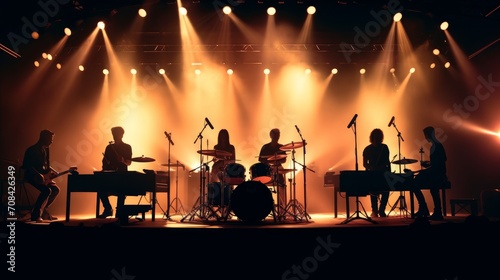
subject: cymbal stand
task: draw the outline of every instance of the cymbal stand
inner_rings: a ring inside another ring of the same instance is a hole
[[[399,204],[400,216],[402,216],[404,212],[404,217],[408,217],[409,213],[407,209],[405,195],[404,196],[404,191],[400,191],[400,195],[392,207],[388,214],[388,215],[396,209]],[[398,138],[398,160],[401,161],[401,141],[405,142],[401,134],[396,125],[395,120],[390,123],[395,129],[396,129]],[[399,168],[399,174],[402,174],[401,165],[400,163]]]
[[[305,218],[306,216],[306,221],[311,218],[307,212],[307,191],[306,184],[307,180],[306,178],[307,170],[309,170],[314,173],[315,173],[315,171],[306,167],[306,141],[303,137],[298,127],[296,126],[297,131],[302,141],[303,149],[303,164],[297,163],[302,166],[303,170],[303,174],[304,194],[303,193],[304,199],[304,208],[303,210]]]
[[[200,168],[200,194],[192,210],[185,216],[181,220],[182,223],[186,219],[193,220],[195,216],[197,216],[202,219],[206,219],[214,215],[216,216],[216,214],[210,206],[206,203],[205,198],[205,181],[207,174],[210,176],[208,164],[203,162],[203,155],[204,154],[200,153],[200,163],[199,167],[193,170]],[[199,150],[202,151],[203,149],[203,138],[202,134],[208,124],[205,118],[204,126],[198,135],[194,142],[195,145],[199,138],[200,142],[199,146],[200,144]],[[205,214],[209,213],[208,217]],[[213,129],[211,125],[209,126]],[[196,205],[199,203],[198,207]]]
[[[301,220],[303,216],[304,217],[305,217],[307,221],[307,213],[304,213],[304,208],[296,198],[296,177],[295,166],[296,162],[295,157],[295,149],[292,149],[292,177],[293,181],[292,186],[290,191],[291,195],[291,198],[286,208],[286,213],[290,213],[290,214],[294,219],[296,221]],[[292,211],[290,212],[290,208],[292,208]],[[292,145],[293,147],[293,143],[292,141]]]
[[[178,180],[179,166],[182,166],[183,170],[185,170],[185,166],[177,161],[176,168],[177,168],[176,173],[176,180],[175,197],[170,203],[170,207],[172,207],[174,212],[174,214],[179,214],[184,215],[186,211],[185,210],[182,204],[182,202],[178,197]],[[180,203],[180,208],[179,206]],[[175,201],[175,205],[174,203]]]
[[[354,220],[359,219],[365,220],[370,222],[374,224],[377,224],[377,222],[373,220],[369,217],[368,216],[360,200],[359,199],[359,194],[358,190],[355,190],[356,194],[356,211],[349,217],[340,224],[346,224]],[[356,118],[352,118],[354,119],[350,122],[352,123],[354,128],[353,127],[355,142],[355,161],[356,171],[358,171],[358,167],[357,146],[357,133]],[[362,213],[359,209],[360,204],[363,211]],[[364,217],[361,217],[360,214],[364,214]],[[350,128],[351,124],[347,127]],[[346,195],[348,196],[347,192]]]

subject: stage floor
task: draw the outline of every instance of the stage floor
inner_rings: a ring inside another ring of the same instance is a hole
[[[345,215],[335,218],[330,214],[311,214],[309,220],[275,222],[271,217],[260,223],[247,223],[234,219],[224,222],[208,221],[195,218],[191,221],[182,215],[172,215],[170,220],[158,215],[153,222],[146,214],[146,219],[142,220],[131,217],[127,224],[121,224],[115,218],[97,219],[87,216],[71,216],[70,220],[47,223],[15,222],[17,276],[34,271],[53,276],[57,279],[197,279],[201,277],[209,279],[434,279],[498,279],[500,225],[498,221],[479,217],[461,215],[453,217],[448,216],[442,221],[415,220],[399,215],[382,218],[374,218],[375,224],[359,218],[346,223]]]

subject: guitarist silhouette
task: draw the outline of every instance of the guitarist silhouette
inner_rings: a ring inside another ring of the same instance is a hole
[[[31,212],[31,221],[38,222],[43,222],[43,220],[57,220],[57,217],[52,216],[47,210],[52,204],[61,190],[53,180],[56,177],[63,174],[59,173],[50,166],[49,147],[53,143],[54,133],[49,130],[42,130],[40,133],[39,140],[33,145],[27,148],[24,155],[22,167],[24,171],[24,179],[40,191],[40,193],[35,203]],[[75,169],[74,167],[69,170],[64,172],[64,174]]]

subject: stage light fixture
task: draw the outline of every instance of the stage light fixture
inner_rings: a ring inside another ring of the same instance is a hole
[[[195,73],[196,75],[200,75],[201,74],[201,70],[197,69],[196,68]]]
[[[272,16],[276,14],[276,8],[273,7],[269,7],[267,10],[268,15]]]
[[[331,73],[335,75],[336,74],[338,73],[338,69],[337,68],[333,68],[331,71]]]
[[[165,70],[162,68],[163,69],[159,69],[159,74],[164,75],[165,74]]]
[[[362,74],[362,75],[366,73],[366,69],[362,68],[361,70],[360,68],[360,74]]]
[[[451,63],[449,62],[447,62],[444,64],[445,68],[449,68],[451,65]]]
[[[312,72],[311,69],[306,69],[305,72],[306,75],[312,74],[310,73]]]
[[[63,66],[59,63],[57,63],[56,66],[56,68],[60,70],[62,67]]]
[[[231,69],[228,69],[227,72],[228,75],[231,75],[235,72]]]
[[[223,9],[223,13],[227,15],[231,13],[232,11],[231,7],[227,6],[224,6]]]
[[[438,55],[440,54],[439,48],[438,50],[437,48],[433,50],[433,54],[437,56]]]
[[[441,23],[440,27],[442,31],[443,30],[444,31],[445,29],[446,31],[449,26],[448,22],[444,21],[446,22]]]
[[[141,8],[141,9],[138,10],[138,12],[139,16],[143,17],[143,18],[147,16],[147,14],[146,10]]]
[[[104,75],[108,75],[109,74],[109,70],[107,69],[103,69],[103,73]]]
[[[39,61],[34,61],[34,65],[35,67],[39,67],[40,65]]]
[[[105,23],[103,21],[99,21],[97,24],[97,27],[102,30],[105,28]]]
[[[402,13],[398,12],[399,13],[396,13],[393,17],[394,22],[399,22],[402,18]]]
[[[414,72],[415,74],[416,69],[412,67],[411,69],[410,67],[409,73],[413,74]]]
[[[437,66],[436,65],[435,63],[431,63],[430,66],[431,69],[433,69]]]
[[[391,68],[390,71],[390,73],[394,74],[395,72],[395,68]]]
[[[83,72],[85,69],[83,65],[79,65],[78,69]]]
[[[33,31],[31,35],[34,40],[35,38],[35,40],[39,38],[39,33],[35,31]]]
[[[270,73],[270,69],[266,68],[265,70],[264,68],[264,73],[265,75],[269,75]]]
[[[70,36],[71,36],[72,32],[71,29],[66,27],[65,29],[64,27],[64,31],[65,35]]]
[[[188,12],[186,8],[184,7],[180,7],[179,9],[179,13],[184,16],[186,16]]]
[[[307,13],[311,15],[315,14],[316,12],[316,8],[313,6],[309,6],[307,9]]]
[[[130,71],[132,75],[136,75],[137,74],[137,70],[135,69],[131,69]]]

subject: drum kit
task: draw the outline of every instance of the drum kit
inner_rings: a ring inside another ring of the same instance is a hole
[[[192,220],[196,216],[206,220],[214,219],[218,221],[225,221],[233,215],[245,222],[260,222],[272,213],[274,220],[284,220],[288,214],[297,218],[297,209],[301,206],[295,198],[294,186],[290,186],[292,195],[292,199],[286,205],[286,189],[285,174],[292,172],[295,178],[296,168],[284,168],[280,165],[287,157],[286,153],[258,156],[266,159],[267,163],[257,162],[250,167],[250,180],[246,180],[246,167],[230,159],[233,155],[229,152],[215,149],[207,150],[197,150],[200,155],[213,157],[212,161],[221,162],[223,166],[211,172],[217,172],[219,181],[206,184],[207,189],[202,191],[192,211],[183,217],[181,221],[187,219]],[[280,150],[285,152],[292,151],[293,156],[295,149],[303,147],[306,143],[300,142],[293,142],[281,146]],[[279,192],[284,192],[285,202],[275,204],[272,193],[276,192],[279,200]],[[293,180],[289,178],[290,184]]]

